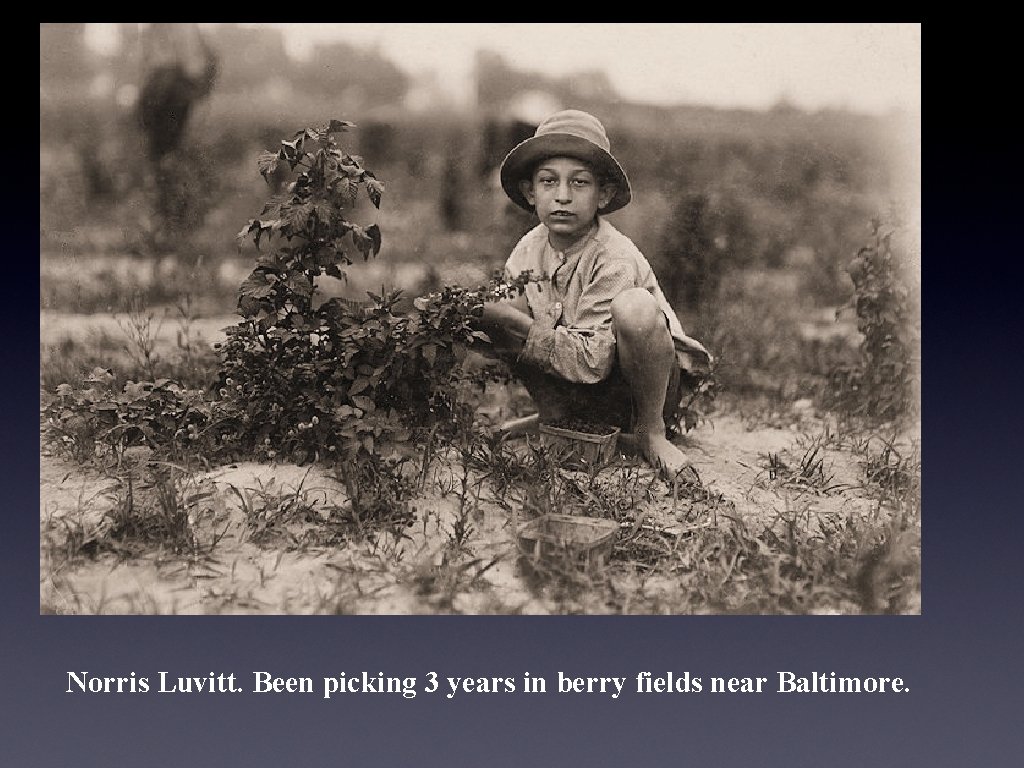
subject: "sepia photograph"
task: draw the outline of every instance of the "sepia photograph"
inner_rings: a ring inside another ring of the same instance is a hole
[[[685,24],[681,23],[41,23],[40,28],[40,614],[876,615],[921,613],[921,25],[888,23]]]

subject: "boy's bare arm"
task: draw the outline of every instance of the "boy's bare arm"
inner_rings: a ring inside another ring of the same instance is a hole
[[[472,325],[488,334],[490,342],[484,354],[494,353],[501,357],[517,358],[520,353],[533,325],[533,320],[526,297],[522,295],[516,298],[484,303],[482,314]]]
[[[481,320],[483,325],[499,326],[515,336],[525,339],[529,333],[534,321],[527,308],[525,295],[512,300],[506,300],[485,303]]]

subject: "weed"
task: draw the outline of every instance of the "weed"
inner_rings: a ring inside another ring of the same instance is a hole
[[[162,318],[154,325],[154,313],[145,311],[137,293],[129,299],[126,310],[127,320],[114,316],[118,324],[127,338],[125,350],[137,367],[144,371],[149,380],[157,379],[156,368],[158,361],[156,350],[157,339],[163,324]]]
[[[861,359],[857,366],[837,366],[831,373],[829,399],[834,407],[878,422],[900,420],[916,415],[919,409],[920,363],[920,331],[919,288],[909,270],[908,257],[894,242],[895,229],[884,230],[881,220],[872,221],[872,238],[868,245],[860,249],[847,269],[855,288],[854,303],[863,340],[860,347]]]
[[[295,525],[311,525],[314,532],[319,530],[322,523],[330,519],[333,508],[326,506],[326,496],[322,502],[313,496],[313,491],[302,489],[308,476],[308,471],[295,489],[290,491],[277,487],[275,477],[265,481],[257,479],[258,487],[240,489],[232,483],[229,488],[239,503],[248,540],[261,547],[284,543],[298,547],[302,542],[302,536],[310,531],[294,531]]]
[[[207,344],[200,343],[196,336],[194,325],[196,318],[192,292],[187,292],[174,304],[178,314],[175,344],[180,362],[176,370],[171,371],[169,377],[189,388],[202,389],[208,386],[214,380],[219,358]]]
[[[906,454],[897,448],[897,438],[894,434],[890,439],[877,438],[882,444],[881,450],[874,452],[871,447],[865,447],[862,465],[868,487],[875,489],[880,499],[887,500],[895,505],[908,504],[918,507],[921,490],[921,468],[919,443],[915,442],[904,448]]]
[[[770,484],[806,492],[821,494],[831,494],[840,488],[835,483],[835,476],[830,466],[826,467],[826,448],[823,442],[813,439],[804,448],[802,452],[792,459],[780,452],[768,452],[761,455],[764,471]]]
[[[472,555],[472,551],[468,545],[471,537],[475,531],[465,512],[464,508],[460,507],[459,511],[452,523],[448,533],[447,550],[453,559],[457,559],[464,555]]]
[[[93,510],[93,506],[99,497],[108,495],[116,489],[116,485],[111,485],[94,493],[87,499],[85,493],[84,481],[77,497],[74,509],[58,514],[58,510],[52,509],[42,520],[40,530],[40,541],[41,553],[45,559],[51,580],[68,566],[83,557],[94,557],[99,549],[97,542],[103,526],[92,519],[96,516]]]
[[[456,600],[481,587],[483,576],[503,559],[498,557],[487,560],[481,558],[465,559],[454,561],[444,557],[439,565],[423,565],[412,571],[408,578],[418,596],[425,598],[435,610],[443,612],[456,612]]]
[[[633,520],[641,516],[637,512],[655,500],[655,489],[658,479],[656,474],[647,470],[646,465],[639,462],[624,462],[619,465],[588,473],[585,478],[564,475],[563,480],[567,490],[581,507],[586,508],[591,516],[611,518],[618,521]]]
[[[416,485],[415,477],[407,469],[411,469],[409,457],[396,456],[382,457],[378,453],[349,460],[339,461],[335,468],[335,474],[338,480],[343,483],[348,493],[352,519],[356,526],[386,527],[396,532],[412,524],[415,520],[416,508],[412,503],[415,497]]]
[[[203,555],[212,550],[223,536],[225,531],[215,532],[209,540],[203,541],[200,535],[200,520],[211,513],[211,508],[202,506],[212,497],[212,491],[202,487],[194,475],[174,465],[150,463],[141,481],[137,484],[132,470],[122,473],[112,499],[113,503],[107,514],[106,538],[111,542],[126,546],[135,543],[165,547],[176,554]]]
[[[114,385],[114,374],[109,369],[95,368],[78,389],[66,383],[58,386],[54,397],[45,398],[43,407],[44,433],[56,450],[82,463],[104,456],[120,468],[126,450],[135,445],[161,451],[169,459],[182,460],[190,456],[215,455],[223,443],[229,443],[231,421],[215,417],[215,412],[202,391],[187,390],[169,379],[138,383],[129,380],[119,392]]]
[[[98,522],[88,523],[87,505],[80,496],[77,512],[48,522],[41,537],[43,547],[57,568],[80,557],[93,558],[103,553],[113,553],[123,557],[136,556],[143,549],[154,547],[194,559],[208,558],[228,529],[216,530],[217,517],[208,503],[213,491],[203,487],[194,474],[174,465],[150,463],[141,471],[130,466],[112,477],[113,483],[93,498],[105,497],[107,505]],[[207,530],[207,521],[213,524],[213,530]]]
[[[366,586],[363,581],[370,577],[366,564],[357,564],[350,559],[345,565],[335,562],[327,562],[326,567],[334,573],[329,583],[330,590],[324,590],[317,584],[310,611],[315,614],[356,614],[362,601],[376,598],[386,589],[386,585]],[[291,613],[286,604],[284,613]]]

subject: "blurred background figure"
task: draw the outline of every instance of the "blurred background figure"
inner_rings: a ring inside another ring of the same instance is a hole
[[[151,168],[147,178],[152,214],[146,233],[145,248],[155,253],[178,250],[187,238],[190,231],[205,218],[205,208],[207,203],[199,189],[210,190],[203,180],[209,174],[202,146],[185,140],[190,115],[196,104],[211,94],[218,73],[219,58],[196,23],[152,23],[141,27],[138,42],[140,68],[135,116],[142,131]]]
[[[191,110],[195,103],[210,94],[217,75],[218,58],[204,37],[197,24],[167,23],[154,23],[143,28],[139,37],[142,62],[141,88],[137,105],[137,118],[146,136],[149,157],[157,161],[180,146]]]

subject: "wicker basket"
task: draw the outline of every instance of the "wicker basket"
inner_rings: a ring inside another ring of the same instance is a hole
[[[577,431],[556,427],[543,423],[538,426],[542,445],[552,448],[564,456],[564,464],[566,468],[580,470],[610,461],[615,456],[620,429],[615,426],[609,434],[597,434]]]
[[[619,523],[609,519],[558,514],[551,513],[532,520],[517,531],[517,536],[520,554],[534,562],[561,563],[580,570],[589,571],[603,567],[611,553],[619,530]]]

